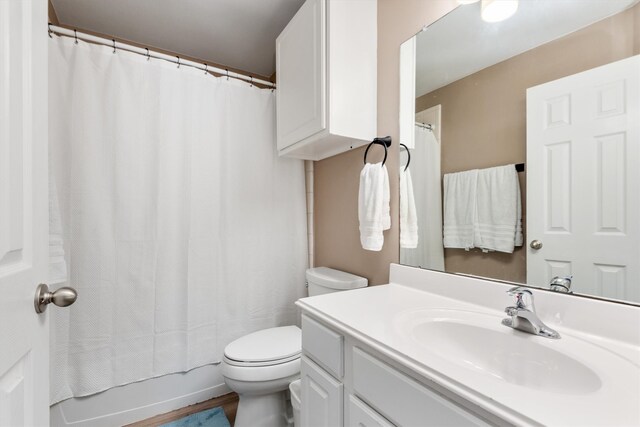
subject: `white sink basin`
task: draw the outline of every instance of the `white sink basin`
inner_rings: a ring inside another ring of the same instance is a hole
[[[499,331],[452,321],[430,321],[416,326],[412,332],[415,338],[429,344],[432,350],[443,357],[448,357],[465,367],[482,372],[504,381],[530,388],[574,394],[584,394],[594,392],[601,387],[601,379],[591,370],[580,362],[557,351],[508,331]]]
[[[440,358],[445,362],[457,365],[493,379],[532,389],[548,392],[567,394],[587,394],[595,392],[602,387],[602,380],[596,372],[569,352],[564,351],[571,347],[575,352],[577,340],[583,350],[587,345],[589,353],[596,352],[600,361],[618,364],[629,362],[601,348],[570,337],[553,340],[514,330],[501,324],[501,317],[480,313],[467,311],[431,309],[404,313],[397,324],[411,339],[425,350]]]

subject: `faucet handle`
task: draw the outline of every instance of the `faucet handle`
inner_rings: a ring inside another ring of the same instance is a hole
[[[513,316],[517,315],[518,311],[518,308],[514,306],[509,306],[504,309],[506,314],[513,317]]]
[[[511,288],[507,292],[508,294],[516,297],[516,309],[525,309],[530,311],[535,312],[533,297],[533,293],[526,287],[519,286]]]
[[[571,293],[570,289],[572,280],[574,275],[564,276],[565,277],[556,276],[552,278],[549,284],[550,289],[557,292],[567,293]]]
[[[507,291],[508,294],[512,296],[517,296],[522,294],[527,293],[532,296],[532,292],[527,288],[522,286],[518,286],[512,288]]]

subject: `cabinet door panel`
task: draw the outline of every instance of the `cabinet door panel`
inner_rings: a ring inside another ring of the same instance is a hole
[[[395,427],[378,413],[356,397],[352,395],[349,395],[349,405],[348,426],[353,427]]]
[[[395,424],[401,426],[445,427],[480,426],[488,426],[486,422],[408,376],[358,348],[353,347],[353,390],[360,398]]]
[[[343,377],[343,344],[344,340],[342,336],[316,321],[303,314],[302,319],[302,344],[306,355],[310,357],[335,377],[339,379]]]
[[[343,385],[333,378],[321,368],[309,359],[303,356],[301,366],[302,389],[301,392],[301,411],[302,425],[305,427],[334,427],[342,425]]]
[[[277,120],[277,147],[281,150],[323,130],[326,128],[326,34],[325,0],[307,0],[298,12],[276,40],[276,71],[277,85],[276,98]]]

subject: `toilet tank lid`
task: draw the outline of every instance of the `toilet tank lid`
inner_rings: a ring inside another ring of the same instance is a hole
[[[224,353],[227,358],[237,361],[244,362],[268,362],[292,357],[301,353],[301,330],[295,325],[260,330],[241,337],[226,346]]]
[[[306,276],[308,282],[328,288],[342,290],[355,289],[365,287],[369,284],[366,278],[341,271],[325,267],[317,267],[313,268],[307,269]]]

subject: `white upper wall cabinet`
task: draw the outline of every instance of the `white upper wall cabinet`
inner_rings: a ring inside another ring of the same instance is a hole
[[[276,40],[276,76],[277,144],[280,155],[311,160],[320,160],[368,143],[376,136],[377,118],[377,0],[307,0]]]

